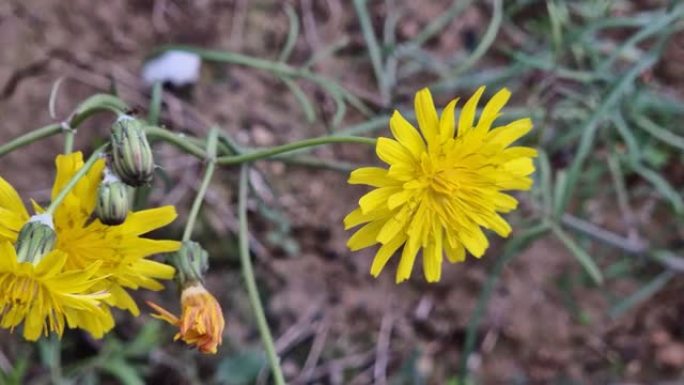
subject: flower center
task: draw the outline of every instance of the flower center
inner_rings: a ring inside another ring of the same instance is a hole
[[[421,158],[421,174],[420,178],[430,192],[441,195],[451,195],[458,185],[451,172],[442,155],[432,155],[424,154]]]

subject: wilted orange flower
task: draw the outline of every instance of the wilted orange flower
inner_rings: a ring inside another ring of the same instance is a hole
[[[222,344],[222,336],[225,324],[221,307],[215,297],[198,282],[194,282],[182,289],[181,298],[182,313],[180,319],[168,311],[153,303],[148,301],[148,305],[160,314],[151,314],[155,318],[163,320],[179,328],[179,332],[175,335],[174,340],[183,339],[187,344],[197,346],[200,352],[216,354],[218,345]]]

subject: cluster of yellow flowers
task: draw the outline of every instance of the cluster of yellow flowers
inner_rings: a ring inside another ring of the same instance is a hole
[[[0,177],[0,303],[0,327],[12,330],[23,322],[23,337],[32,341],[53,331],[61,336],[65,327],[82,329],[99,339],[115,326],[111,307],[123,309],[136,316],[141,312],[128,291],[140,289],[161,290],[164,286],[158,281],[172,279],[176,272],[175,267],[147,258],[153,254],[177,252],[184,246],[179,241],[144,239],[143,235],[171,223],[177,215],[173,205],[133,212],[128,211],[127,185],[138,186],[149,182],[154,167],[148,144],[142,133],[135,119],[125,116],[117,121],[112,131],[112,153],[109,159],[98,158],[78,180],[73,178],[85,167],[82,154],[78,152],[56,156],[56,176],[51,195],[52,200],[62,199],[52,212],[33,202],[34,215],[30,216],[18,193],[6,180]],[[210,309],[220,326],[207,330],[195,310],[201,279],[201,275],[194,275],[192,281],[183,282],[184,288],[192,286],[192,291],[183,290],[181,297],[185,325],[180,334],[187,343],[197,345],[205,352],[215,352],[223,331],[223,316],[218,304]]]
[[[98,219],[91,220],[97,198],[97,192],[105,165],[104,159],[100,159],[77,184],[56,210],[53,217],[44,217],[51,222],[57,238],[54,249],[39,260],[19,261],[13,246],[23,226],[30,221],[30,217],[19,196],[9,183],[0,177],[0,240],[2,247],[0,254],[0,280],[4,285],[0,297],[0,310],[3,315],[1,327],[14,328],[25,318],[24,336],[31,341],[50,331],[62,333],[65,324],[72,328],[83,328],[98,338],[114,326],[110,307],[117,307],[138,315],[140,311],[126,290],[142,288],[157,290],[164,288],[157,280],[173,278],[174,267],[145,258],[151,254],[176,251],[180,245],[178,241],[145,239],[141,235],[169,224],[176,216],[175,208],[169,206],[130,213],[123,224],[116,226],[105,225]],[[82,153],[78,152],[56,158],[57,173],[52,192],[53,199],[83,165]],[[45,211],[34,202],[34,209],[39,213]]]
[[[62,335],[64,327],[84,329],[97,339],[113,328],[112,306],[138,316],[139,310],[129,291],[139,289],[162,290],[161,281],[177,276],[181,286],[181,316],[176,316],[153,303],[148,304],[158,312],[155,316],[179,328],[176,337],[206,353],[215,353],[220,343],[225,323],[219,303],[201,284],[208,256],[196,242],[148,239],[143,236],[172,222],[177,215],[172,205],[130,213],[127,193],[130,187],[150,183],[154,168],[151,151],[140,122],[124,115],[113,126],[110,139],[111,151],[107,158],[84,164],[81,152],[57,156],[51,206],[46,209],[33,202],[34,215],[30,216],[20,197],[12,186],[0,176],[0,327],[14,329],[23,323],[23,336],[30,341],[52,332]],[[395,280],[400,283],[410,277],[418,253],[422,250],[423,270],[426,280],[433,283],[440,280],[444,255],[452,263],[465,261],[466,251],[479,259],[489,246],[483,227],[505,237],[511,233],[511,227],[500,214],[514,210],[519,202],[505,191],[531,189],[536,149],[512,144],[532,129],[532,121],[527,118],[492,127],[511,94],[506,88],[498,91],[485,105],[477,119],[477,107],[484,90],[482,86],[463,106],[456,121],[457,98],[449,103],[439,116],[428,89],[419,90],[414,99],[418,130],[396,110],[389,122],[394,139],[379,137],[376,147],[377,156],[390,167],[363,167],[352,172],[348,183],[375,187],[359,200],[359,207],[347,215],[344,221],[346,229],[362,225],[349,239],[348,246],[356,250],[380,244],[370,270],[376,277],[395,253],[402,248]],[[148,258],[157,253],[168,253],[174,267]]]

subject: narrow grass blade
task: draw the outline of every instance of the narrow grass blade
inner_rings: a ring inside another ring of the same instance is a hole
[[[285,3],[285,11],[289,21],[289,28],[288,33],[285,44],[279,56],[278,61],[282,62],[286,62],[289,58],[295,46],[297,39],[299,35],[300,26],[299,19],[295,10],[293,6],[289,3]]]
[[[609,313],[612,318],[617,318],[635,306],[645,301],[654,295],[664,287],[676,274],[672,271],[667,270],[661,273],[648,283],[632,294],[612,307]]]
[[[589,275],[596,284],[603,284],[603,276],[598,266],[592,257],[582,248],[564,231],[560,227],[553,225],[551,229],[555,236],[563,243]]]

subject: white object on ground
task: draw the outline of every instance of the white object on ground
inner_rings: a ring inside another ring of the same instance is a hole
[[[150,86],[158,82],[164,83],[169,82],[176,86],[183,86],[197,82],[200,73],[201,59],[198,54],[182,51],[168,51],[148,61],[144,66],[142,72],[142,77],[145,83]]]

